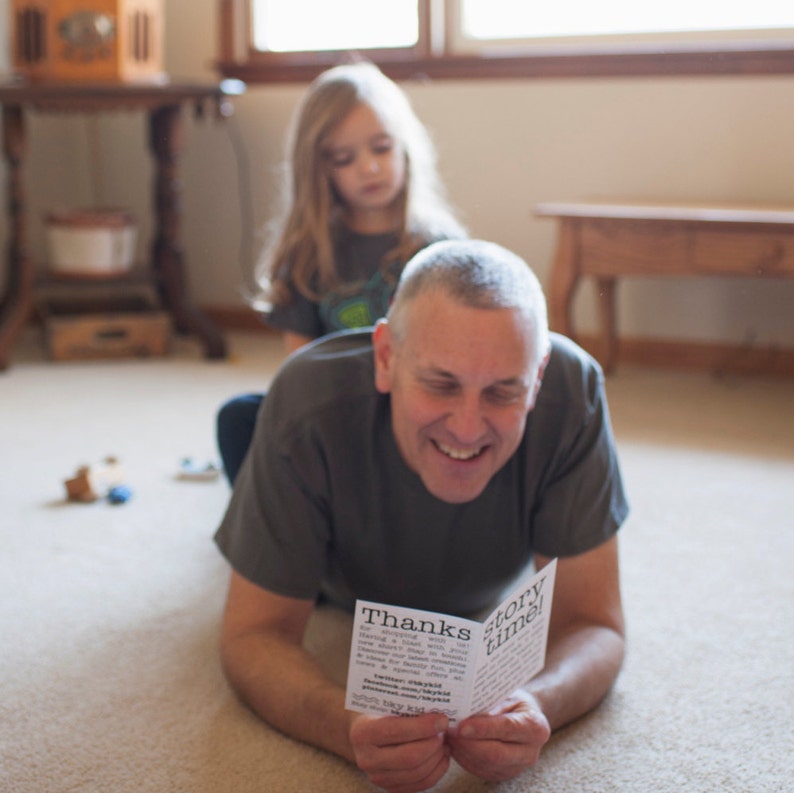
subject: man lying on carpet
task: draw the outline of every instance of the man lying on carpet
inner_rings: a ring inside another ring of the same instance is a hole
[[[232,567],[220,647],[225,673],[242,700],[276,729],[354,761],[375,784],[393,793],[426,790],[444,775],[452,758],[473,774],[488,780],[509,779],[535,763],[552,730],[590,711],[607,693],[623,663],[624,639],[616,531],[628,513],[598,364],[569,340],[549,333],[541,286],[524,261],[495,244],[477,241],[438,242],[416,255],[406,267],[387,318],[368,331],[350,331],[321,339],[290,357],[274,379],[216,541]],[[493,605],[533,559],[538,569],[559,556],[545,670],[487,714],[473,715],[452,728],[443,714],[373,717],[344,710],[344,689],[332,681],[301,643],[308,620],[319,598],[352,609],[357,598],[466,616]]]

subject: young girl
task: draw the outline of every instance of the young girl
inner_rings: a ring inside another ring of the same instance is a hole
[[[283,331],[286,350],[290,352],[329,332],[372,325],[385,314],[403,266],[413,254],[435,240],[465,236],[465,231],[446,202],[436,168],[435,149],[402,90],[370,62],[329,68],[312,83],[293,120],[288,142],[288,180],[284,187],[284,210],[274,225],[262,261],[262,295],[257,304],[264,305],[267,323]],[[218,415],[218,443],[227,476],[233,482],[249,445],[262,393],[238,396],[223,405]]]

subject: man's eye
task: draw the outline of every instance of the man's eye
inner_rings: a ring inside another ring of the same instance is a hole
[[[457,386],[454,382],[443,380],[435,380],[433,381],[425,381],[425,387],[431,392],[439,394],[447,394],[455,392],[457,390]]]
[[[491,389],[486,392],[487,399],[494,404],[503,405],[513,404],[521,398],[521,394],[515,390],[507,389]]]

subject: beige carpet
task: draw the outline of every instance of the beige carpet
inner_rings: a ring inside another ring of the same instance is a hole
[[[214,457],[213,412],[224,396],[263,385],[278,359],[278,342],[266,337],[234,336],[232,361],[206,363],[191,342],[180,342],[171,358],[147,361],[55,365],[43,360],[38,335],[31,333],[0,382],[0,789],[6,793],[60,792],[165,793],[169,791],[257,793],[335,793],[371,790],[352,766],[274,733],[238,703],[223,682],[215,642],[227,572],[210,539],[229,495],[224,482],[200,483],[175,480],[178,462],[183,456]],[[552,793],[636,791],[785,791],[794,781],[794,382],[624,369],[610,379],[608,388],[633,511],[622,535],[623,578],[631,641],[627,664],[613,693],[597,712],[554,736],[535,769],[508,783],[488,786],[454,767],[435,793]],[[64,503],[63,481],[82,462],[95,463],[109,453],[120,457],[135,496],[126,505]],[[326,610],[314,623],[311,640],[342,679],[349,632],[347,616]]]

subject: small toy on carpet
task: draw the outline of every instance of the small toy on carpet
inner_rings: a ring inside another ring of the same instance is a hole
[[[106,497],[112,504],[126,503],[132,495],[132,491],[124,483],[124,472],[117,458],[113,456],[107,456],[101,464],[79,466],[74,476],[64,482],[66,488],[68,501],[90,503]]]
[[[108,502],[114,505],[125,504],[132,496],[132,491],[127,485],[117,485],[110,488],[107,494]]]
[[[178,479],[192,481],[212,481],[218,478],[220,474],[220,467],[215,463],[211,461],[198,463],[192,457],[186,457],[181,460],[177,477]]]

